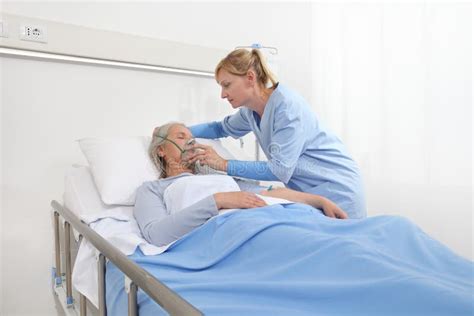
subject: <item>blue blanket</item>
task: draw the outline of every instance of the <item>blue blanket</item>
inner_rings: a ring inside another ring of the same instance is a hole
[[[459,256],[443,245],[430,237],[407,219],[397,216],[376,216],[361,220],[337,220],[326,217],[314,208],[301,204],[276,205],[225,214],[211,219],[204,225],[188,234],[176,243],[165,253],[155,256],[144,256],[139,250],[129,257],[207,315],[424,315],[474,315],[474,263]],[[123,287],[123,274],[110,262],[107,267],[107,306],[110,315],[127,315],[127,299]],[[165,311],[140,290],[138,297],[140,315],[166,315]]]

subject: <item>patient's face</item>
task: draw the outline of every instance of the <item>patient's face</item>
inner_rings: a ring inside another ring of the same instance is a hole
[[[189,129],[183,126],[179,125],[174,125],[169,129],[167,138],[175,142],[181,149],[185,149],[186,142],[193,137]],[[168,163],[172,162],[181,163],[181,151],[172,143],[166,140],[161,147],[161,151]]]

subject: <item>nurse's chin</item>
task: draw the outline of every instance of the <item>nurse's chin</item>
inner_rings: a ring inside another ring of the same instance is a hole
[[[234,100],[230,101],[228,101],[232,107],[233,108],[235,109],[240,107],[241,105],[234,102]]]

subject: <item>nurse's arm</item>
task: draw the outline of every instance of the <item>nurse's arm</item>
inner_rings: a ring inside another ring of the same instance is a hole
[[[325,215],[329,217],[343,219],[347,219],[348,215],[340,208],[334,203],[328,199],[322,196],[293,190],[286,188],[277,188],[270,190],[262,190],[259,194],[261,195],[274,197],[278,198],[282,198],[287,200],[299,203],[307,204],[312,206],[323,211]]]
[[[231,137],[238,138],[243,136],[247,134],[251,131],[251,127],[244,114],[239,110],[238,112],[231,115],[226,116],[222,121],[218,122],[213,122],[194,125],[189,128],[194,137],[200,138],[213,139],[231,136]]]
[[[189,127],[189,129],[194,137],[198,138],[215,139],[224,137],[228,136],[224,131],[222,128],[222,124],[218,122],[208,122],[210,123],[205,123],[194,125]]]
[[[226,171],[228,175],[233,176],[256,180],[267,181],[282,181],[274,175],[270,169],[268,161],[249,161],[231,160],[227,161],[225,172]]]
[[[192,149],[201,149],[189,154],[186,158],[186,162],[190,164],[194,163],[198,161],[203,165],[205,165],[217,170],[225,172],[229,175],[256,180],[269,181],[280,181],[272,172],[269,167],[268,162],[264,161],[250,161],[226,160],[217,154],[217,153],[211,146],[200,144],[195,144]]]

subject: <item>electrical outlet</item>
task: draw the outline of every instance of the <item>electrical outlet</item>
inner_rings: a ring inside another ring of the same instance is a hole
[[[32,41],[46,43],[47,41],[47,31],[46,27],[35,25],[29,24],[31,25],[21,25],[20,34],[20,39],[23,40],[28,41]]]

